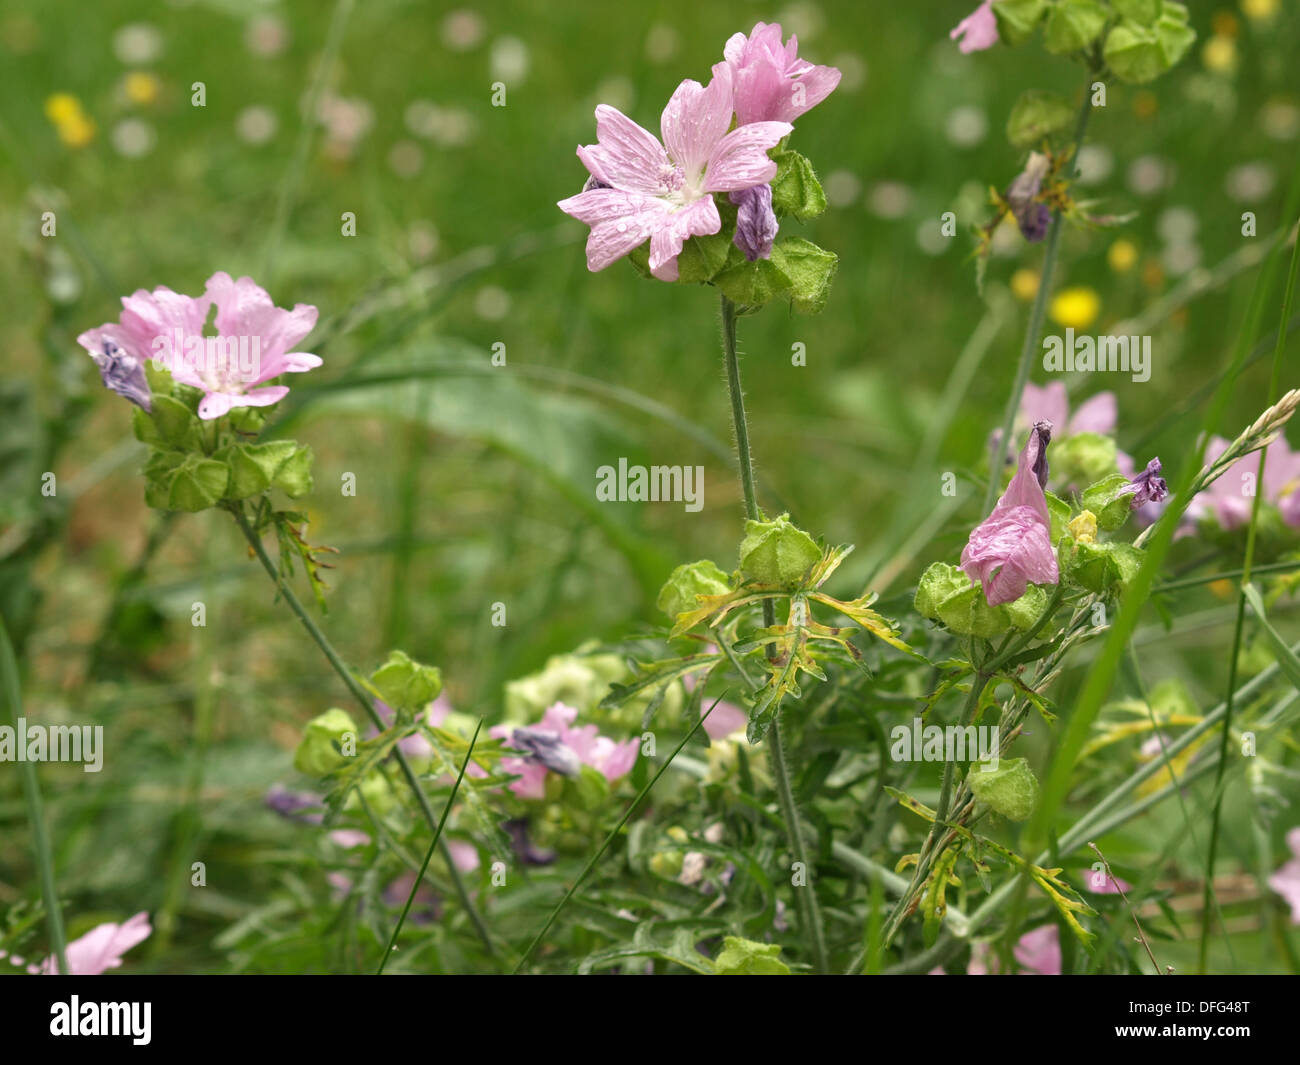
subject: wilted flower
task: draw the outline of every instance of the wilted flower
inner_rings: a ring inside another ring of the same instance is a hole
[[[1162,467],[1159,458],[1155,456],[1143,471],[1135,476],[1130,476],[1130,482],[1133,492],[1132,509],[1137,509],[1152,503],[1159,503],[1165,500],[1168,494],[1167,484],[1161,475]]]
[[[1042,182],[1050,168],[1050,160],[1043,153],[1031,152],[1025,167],[1008,188],[1006,198],[1023,236],[1028,242],[1040,242],[1045,238],[1051,217],[1050,210],[1046,204],[1036,200],[1041,190]]]
[[[104,386],[148,412],[151,408],[150,390],[143,363],[138,359],[122,350],[112,339],[106,337],[101,340],[101,352],[91,351],[91,356],[99,369]]]
[[[984,0],[977,9],[960,22],[950,33],[950,39],[959,40],[959,49],[963,54],[990,48],[999,41],[996,17],[992,9],[991,0]]]
[[[559,202],[560,209],[592,227],[586,248],[589,270],[600,271],[649,240],[649,266],[653,276],[669,282],[678,279],[677,258],[687,238],[717,233],[722,224],[712,193],[741,191],[771,181],[777,166],[766,153],[793,129],[787,122],[757,122],[728,132],[732,115],[732,74],[727,64],[716,64],[708,88],[691,79],[681,82],[661,116],[663,143],[613,107],[601,104],[596,110],[598,144],[577,148],[578,155],[592,176],[602,185]]]
[[[594,768],[612,782],[627,774],[635,762],[640,749],[636,738],[620,743],[599,734],[594,724],[573,728],[578,711],[561,703],[554,703],[536,726],[515,727],[507,725],[495,726],[489,734],[505,741],[506,745],[527,751],[526,757],[505,757],[501,763],[503,770],[520,776],[509,786],[516,795],[528,799],[544,798],[545,777],[549,770],[568,775],[578,772],[583,765]]]
[[[733,75],[733,100],[738,126],[772,121],[790,123],[826,98],[839,83],[842,74],[837,68],[812,64],[798,57],[797,38],[793,35],[783,46],[781,25],[758,22],[748,36],[738,32],[728,40],[724,49],[725,60]]]
[[[765,184],[730,194],[730,202],[738,208],[736,229],[733,242],[745,255],[748,261],[770,258],[772,247],[778,231],[778,221],[772,207],[771,185]]]
[[[121,967],[123,955],[152,934],[147,912],[141,911],[122,923],[103,923],[66,945],[66,955],[70,975],[99,975],[108,969]],[[58,974],[57,960],[51,955],[39,966],[31,966],[31,971],[45,975]]]
[[[1051,438],[1051,423],[1040,421],[1035,424],[1020,458],[1017,472],[988,517],[972,531],[961,557],[961,568],[974,580],[981,581],[988,605],[993,606],[1020,599],[1029,584],[1056,584],[1059,580],[1058,566],[1050,535],[1050,520],[1044,492],[1048,473],[1046,449]]]

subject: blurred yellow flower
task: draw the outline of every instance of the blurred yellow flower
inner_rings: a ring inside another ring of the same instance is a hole
[[[1280,0],[1241,0],[1240,6],[1247,17],[1258,20],[1271,20],[1280,10]]]
[[[1137,263],[1138,253],[1137,246],[1127,239],[1119,239],[1111,244],[1107,253],[1108,264],[1112,270],[1118,273],[1126,273]]]
[[[45,100],[44,110],[47,117],[52,123],[57,125],[84,117],[80,102],[76,96],[66,93],[54,93]]]
[[[150,73],[135,71],[127,74],[124,81],[125,94],[131,102],[142,106],[154,103],[158,98],[160,91],[160,84],[157,78]]]
[[[1206,42],[1202,52],[1202,60],[1206,68],[1211,72],[1229,74],[1235,71],[1238,61],[1236,42],[1230,37],[1219,35],[1215,35]]]
[[[1010,285],[1013,295],[1023,302],[1028,302],[1034,299],[1037,293],[1039,285],[1039,276],[1037,272],[1026,268],[1022,268],[1015,271],[1010,279]]]
[[[1149,289],[1156,290],[1162,287],[1165,279],[1163,270],[1157,260],[1150,259],[1143,265],[1142,278],[1143,282]]]
[[[74,148],[84,147],[94,139],[96,128],[95,122],[84,115],[79,115],[69,120],[58,124],[57,129],[60,140],[69,147]]]
[[[1100,311],[1100,298],[1094,290],[1085,286],[1076,286],[1061,290],[1052,300],[1049,313],[1053,321],[1064,328],[1085,329],[1095,321]]]
[[[1226,579],[1221,579],[1212,582],[1208,585],[1208,589],[1217,597],[1221,599],[1227,599],[1233,597],[1236,593],[1236,586],[1230,581]]]

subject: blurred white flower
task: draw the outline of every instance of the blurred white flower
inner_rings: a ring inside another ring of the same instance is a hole
[[[475,312],[482,318],[489,321],[496,321],[502,319],[509,313],[511,301],[509,294],[503,289],[497,286],[485,286],[475,295],[474,306]]]
[[[527,46],[519,37],[505,36],[493,40],[490,52],[489,67],[493,80],[516,84],[525,79],[529,70],[530,60]]]
[[[836,208],[844,208],[852,205],[859,197],[861,193],[861,183],[857,176],[850,171],[839,169],[828,174],[824,183],[824,189],[829,205]]]
[[[261,145],[273,139],[278,127],[278,120],[274,112],[262,105],[250,105],[240,112],[236,120],[236,133],[239,139],[251,145]]]
[[[896,219],[906,214],[912,203],[913,195],[909,187],[899,182],[883,181],[873,186],[867,195],[867,204],[872,213],[883,219]]]
[[[1276,182],[1276,175],[1274,169],[1269,163],[1258,161],[1237,165],[1229,171],[1225,179],[1225,190],[1230,199],[1245,203],[1254,203],[1265,199],[1274,189]]]
[[[968,148],[976,146],[984,140],[988,131],[988,121],[984,111],[974,105],[962,105],[952,110],[947,117],[945,125],[945,133],[949,143],[960,148]]]
[[[120,121],[112,128],[111,141],[115,150],[124,157],[133,159],[142,157],[152,152],[157,140],[155,130],[146,122],[137,118],[128,118]]]
[[[289,32],[287,24],[283,18],[274,14],[262,14],[250,19],[246,26],[244,36],[245,44],[249,51],[256,55],[269,58],[281,54],[287,46],[289,39]]]
[[[1114,170],[1114,155],[1108,147],[1098,144],[1085,144],[1079,151],[1076,163],[1078,171],[1077,181],[1083,185],[1096,185],[1106,180]]]
[[[442,41],[449,50],[462,52],[471,50],[481,42],[485,33],[485,23],[481,16],[472,10],[458,9],[448,13],[443,20],[441,28]]]
[[[159,30],[152,24],[141,22],[124,25],[114,34],[112,45],[115,56],[125,65],[147,65],[153,63],[162,53],[162,36]]]

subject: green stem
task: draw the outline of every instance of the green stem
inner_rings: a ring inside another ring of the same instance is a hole
[[[1198,972],[1206,974],[1213,893],[1213,878],[1219,838],[1222,798],[1222,782],[1228,759],[1228,750],[1234,707],[1233,694],[1236,688],[1240,648],[1244,630],[1246,601],[1243,587],[1250,582],[1255,550],[1261,495],[1257,492],[1253,500],[1251,521],[1248,529],[1238,602],[1229,672],[1224,727],[1220,738],[1219,761],[1216,777],[1216,797],[1213,808],[1203,891],[1202,918],[1198,948]],[[1282,357],[1286,344],[1286,324],[1289,319],[1300,265],[1300,239],[1293,247],[1274,356],[1267,405],[1272,406],[1277,397]],[[1263,486],[1267,451],[1260,449],[1256,484]]]
[[[769,737],[770,762],[789,845],[795,858],[809,874],[809,881],[796,892],[803,931],[810,938],[816,969],[820,973],[829,973],[829,967],[824,928],[811,873],[811,867],[784,751],[778,706],[774,714]],[[747,518],[757,521],[761,516],[756,495],[751,452],[738,361],[736,341],[736,306],[724,295],[721,300],[723,350],[737,451],[739,471]],[[771,629],[775,622],[774,606],[769,598],[763,601],[764,626]]]
[[[368,695],[298,598],[281,576],[267,554],[261,540],[250,525],[241,507],[234,506],[231,512],[245,537],[278,591],[375,727],[381,731],[386,727],[375,708],[373,699]],[[496,956],[487,927],[469,896],[446,841],[439,839],[439,848],[460,903],[470,919],[489,956]],[[438,819],[409,761],[399,746],[392,753],[429,826],[437,833]]]
[[[42,801],[35,762],[25,759],[21,762],[24,794],[34,854],[40,873],[41,890],[51,948],[60,974],[70,973],[66,955],[66,941],[54,874],[53,860],[45,825]],[[12,728],[17,732],[19,719],[22,715],[18,668],[10,638],[2,617],[0,617],[0,686],[3,690]]]
[[[410,892],[376,971],[376,975],[382,975],[387,961],[395,947],[397,939],[424,877],[430,860],[442,837],[442,833],[473,752],[482,724],[482,719],[480,718],[469,744],[466,754],[447,800],[424,859],[413,882]]]
[[[1014,449],[1013,432],[1022,396],[1029,377],[1031,365],[1041,332],[1058,252],[1062,216],[1059,210],[1053,213],[1047,237],[1041,276],[1023,344],[1015,381],[1004,412],[1002,426],[991,453],[991,467],[981,513],[989,513],[998,495],[1008,452]],[[1075,163],[1070,164],[1075,167],[1092,108],[1091,94],[1085,89],[1083,104],[1078,117],[1074,138]],[[1058,432],[1065,427],[1056,427]]]
[[[882,948],[887,947],[895,936],[923,885],[935,857],[935,851],[949,814],[956,771],[954,761],[948,760],[945,765],[936,815],[921,849],[913,876],[887,921],[882,936]],[[981,671],[975,675],[961,717],[961,722],[964,727],[973,719],[980,698],[991,677]]]

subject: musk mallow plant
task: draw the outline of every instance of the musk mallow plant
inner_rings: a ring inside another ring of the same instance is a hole
[[[357,706],[325,708],[304,728],[293,765],[314,790],[274,792],[272,808],[329,829],[321,843],[346,853],[335,879],[349,904],[363,893],[457,900],[443,912],[438,948],[463,961],[459,932],[478,936],[477,956],[580,971],[666,961],[704,974],[930,970],[967,950],[972,971],[1009,971],[1013,956],[1034,972],[1061,971],[1077,944],[1092,951],[1109,918],[1104,899],[1083,897],[1074,853],[1185,784],[1127,799],[1165,766],[1201,775],[1223,766],[1203,739],[1227,717],[1221,708],[1161,721],[1162,757],[1142,762],[1041,853],[1031,827],[1053,800],[1055,768],[1021,740],[1031,730],[1054,741],[1075,725],[1053,705],[1054,683],[1077,649],[1105,637],[1128,602],[1147,599],[1162,540],[1190,505],[1267,447],[1280,462],[1265,478],[1265,504],[1289,514],[1295,470],[1279,437],[1300,396],[1288,392],[1239,436],[1199,458],[1122,454],[1113,397],[1070,408],[1055,384],[1033,391],[1023,364],[993,450],[984,504],[967,508],[956,536],[934,542],[916,588],[882,606],[870,591],[841,593],[851,548],[827,545],[782,508],[762,509],[737,358],[737,325],[770,303],[811,314],[826,305],[837,257],[796,233],[826,206],[813,164],[790,147],[797,123],[831,117],[838,71],[807,61],[779,26],[762,24],[727,41],[706,82],[683,81],[664,107],[657,136],[608,106],[596,110],[596,143],[578,148],[586,183],[559,207],[590,227],[586,257],[593,272],[628,263],[652,283],[712,286],[721,305],[722,351],[745,515],[732,545],[667,572],[656,603],[668,623],[617,648],[584,646],[505,686],[501,722],[480,743],[473,716],[448,709],[440,670],[396,650],[371,673],[349,667],[293,589],[298,566],[324,608],[324,548],[309,543],[298,501],[311,492],[311,449],[269,433],[291,374],[316,369],[313,307],[280,310],[253,281],[217,274],[194,300],[161,288],[129,297],[122,319],[81,337],[107,388],[131,403],[136,436],[148,446],[144,496],[157,510],[226,512],[281,598],[336,671]],[[1081,59],[1095,76],[1120,30],[1163,38],[1140,21],[1151,5],[993,2],[965,24],[962,50],[980,51],[1043,27],[1049,50]],[[897,715],[997,725],[999,766],[989,773],[950,759],[930,792],[921,767],[891,760],[884,738]],[[1059,219],[1073,209],[1067,172],[1083,134],[1036,144],[1003,198],[1021,233],[1053,258]],[[537,949],[604,854],[619,846],[618,877],[641,877],[650,890],[592,890],[569,940],[582,955]],[[568,887],[545,925],[527,942],[502,930],[560,882]],[[512,854],[538,877],[496,907],[487,870]],[[1285,669],[1274,665],[1240,687],[1253,725],[1277,722],[1255,697],[1276,690]],[[655,753],[652,729],[668,725],[685,735],[674,751]],[[1198,532],[1217,514],[1248,520],[1207,493]],[[576,878],[563,864],[610,831]],[[1129,521],[1163,503],[1170,511],[1133,536]],[[240,361],[239,336],[255,337],[260,367]],[[1109,12],[1091,38],[1085,8]],[[655,806],[643,820],[631,816],[653,788]],[[1156,3],[1156,18],[1178,20],[1178,5]],[[1043,947],[1048,961],[1026,961],[1027,946]],[[614,799],[636,793],[617,822]],[[213,305],[218,337],[204,336]]]

